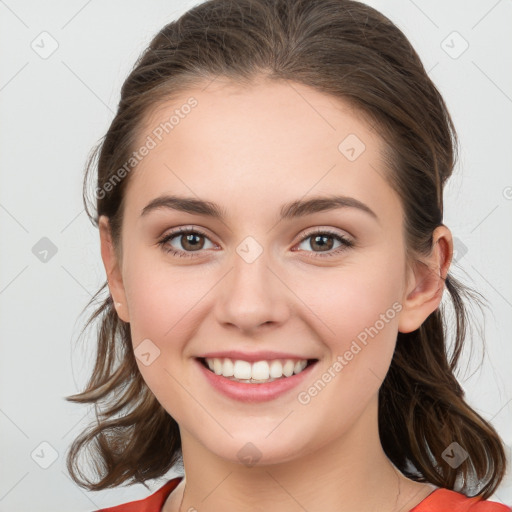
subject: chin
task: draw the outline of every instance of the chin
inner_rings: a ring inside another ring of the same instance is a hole
[[[252,436],[246,432],[242,436],[227,440],[225,444],[214,443],[214,446],[204,445],[218,456],[236,464],[247,467],[274,465],[289,462],[302,456],[307,452],[305,445],[299,445],[282,431],[279,435],[275,432],[275,439],[270,439],[272,435],[268,437],[266,432]]]

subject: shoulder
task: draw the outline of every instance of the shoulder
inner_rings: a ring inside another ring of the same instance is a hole
[[[511,512],[512,508],[494,501],[483,500],[478,497],[474,497],[470,498],[461,493],[451,490],[443,488],[438,488],[429,495],[409,512]]]
[[[160,512],[166,500],[174,489],[175,489],[183,478],[182,476],[171,479],[155,492],[146,498],[112,507],[101,509],[95,512]]]

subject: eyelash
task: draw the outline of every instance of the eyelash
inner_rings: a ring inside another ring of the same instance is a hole
[[[354,246],[354,242],[335,232],[328,229],[324,229],[308,232],[298,243],[299,245],[310,237],[317,235],[328,235],[340,241],[342,245],[328,253],[324,254],[311,251],[304,251],[307,252],[313,252],[314,256],[308,256],[314,258],[319,257],[323,258],[336,256],[345,250]],[[158,241],[158,244],[165,252],[177,257],[197,257],[188,251],[182,251],[176,250],[170,246],[166,246],[166,244],[179,235],[197,234],[209,239],[207,234],[196,228],[180,228],[166,235],[162,239]]]

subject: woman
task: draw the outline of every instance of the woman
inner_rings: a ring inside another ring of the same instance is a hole
[[[455,510],[504,511],[510,508],[487,500],[503,479],[506,461],[502,442],[496,431],[464,401],[464,393],[453,374],[464,340],[466,312],[462,298],[469,292],[448,273],[454,249],[451,232],[443,223],[443,187],[455,164],[456,134],[447,108],[406,37],[386,17],[362,3],[342,0],[211,0],[191,9],[156,35],[123,85],[118,111],[98,152],[95,213],[88,213],[100,232],[102,254],[109,294],[89,320],[100,319],[96,365],[87,388],[70,400],[96,404],[98,420],[73,443],[67,463],[74,480],[92,491],[161,477],[179,461],[185,474],[168,482],[150,498],[105,510],[191,511],[238,510],[430,511]],[[442,298],[445,286],[456,315],[454,355],[448,358]],[[80,453],[88,448],[98,481],[88,478],[77,461]]]

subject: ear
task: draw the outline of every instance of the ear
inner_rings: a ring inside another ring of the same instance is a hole
[[[107,277],[109,288],[118,316],[125,322],[129,323],[129,316],[125,291],[122,279],[120,264],[112,241],[110,225],[108,217],[101,215],[98,221],[100,236],[101,254]]]
[[[446,278],[453,254],[453,242],[450,230],[446,226],[442,225],[436,228],[433,233],[433,244],[431,254],[424,260],[424,263],[418,262],[415,269],[410,271],[407,288],[402,304],[402,309],[399,317],[398,330],[403,333],[408,333],[418,329],[428,316],[439,307],[442,297]]]

